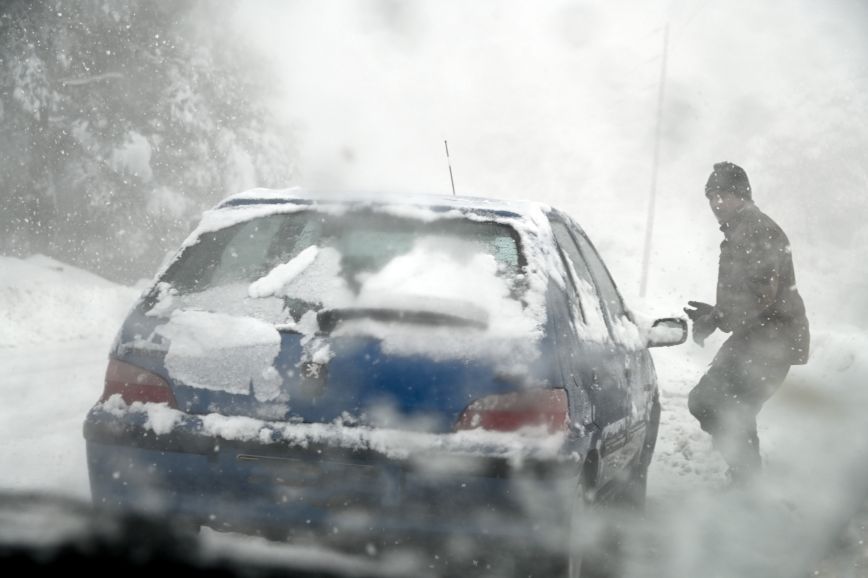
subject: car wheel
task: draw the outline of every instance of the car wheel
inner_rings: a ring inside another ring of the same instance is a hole
[[[656,443],[659,427],[661,408],[658,395],[656,391],[652,403],[650,419],[642,449],[635,464],[629,468],[628,477],[614,497],[615,505],[639,511],[644,510],[647,492],[647,476]]]

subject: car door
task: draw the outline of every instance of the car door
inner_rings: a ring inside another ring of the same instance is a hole
[[[566,292],[570,305],[572,326],[577,338],[577,351],[569,353],[565,361],[569,368],[567,372],[575,385],[585,392],[593,409],[592,424],[600,432],[596,444],[600,461],[598,484],[602,485],[611,480],[633,457],[634,451],[629,445],[629,415],[631,407],[628,366],[625,361],[622,347],[613,340],[601,299],[594,284],[592,275],[566,223],[553,217],[551,224],[567,274]]]
[[[625,376],[630,392],[630,405],[628,415],[628,442],[631,453],[639,452],[644,442],[648,425],[655,384],[649,367],[650,359],[638,328],[626,307],[610,273],[598,253],[585,234],[575,223],[571,223],[571,233],[589,269],[602,301],[603,312],[619,357],[625,371]]]

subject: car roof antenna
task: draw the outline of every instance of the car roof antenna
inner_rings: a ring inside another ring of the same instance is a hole
[[[451,161],[449,153],[448,145],[448,141],[444,139],[444,143],[446,152],[447,161],[449,169],[450,178],[453,194],[454,197],[456,194],[452,168],[451,165]]]

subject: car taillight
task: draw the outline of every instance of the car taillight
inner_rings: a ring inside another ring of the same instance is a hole
[[[565,389],[535,389],[512,393],[488,396],[472,402],[461,414],[455,425],[456,430],[480,429],[504,432],[515,431],[524,427],[534,427],[545,426],[549,433],[564,431],[568,423],[568,401]]]
[[[135,402],[167,403],[171,407],[177,407],[175,398],[167,382],[157,375],[136,366],[114,359],[110,359],[106,373],[104,390],[99,402],[104,402],[111,396],[119,393],[127,404]]]

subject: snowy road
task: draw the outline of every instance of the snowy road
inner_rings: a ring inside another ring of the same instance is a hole
[[[41,490],[71,494],[76,497],[89,498],[82,425],[84,416],[100,394],[110,340],[96,339],[57,344],[44,348],[0,349],[0,395],[5,402],[0,405],[0,463],[7,465],[0,472],[0,488],[19,490]]]

